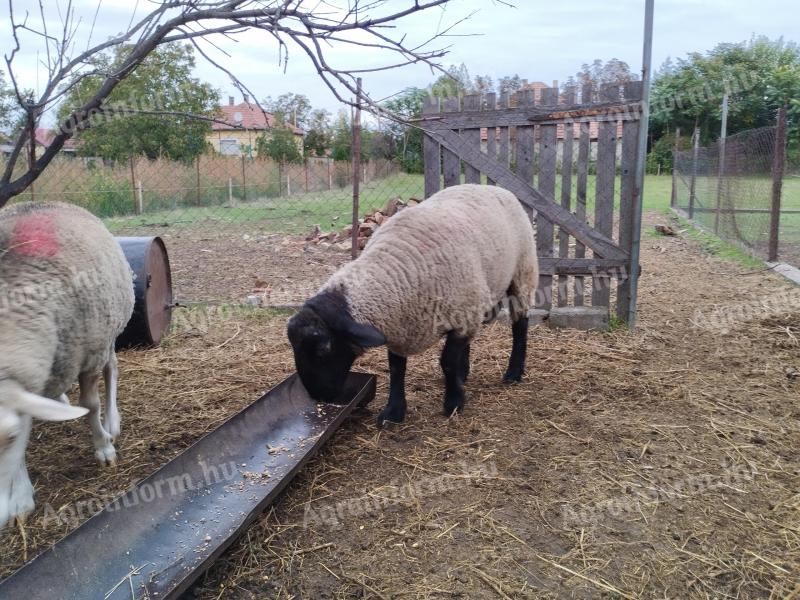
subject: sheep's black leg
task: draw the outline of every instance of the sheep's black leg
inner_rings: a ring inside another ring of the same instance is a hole
[[[463,411],[465,395],[463,386],[468,369],[468,356],[469,340],[457,336],[452,331],[447,334],[447,339],[441,357],[440,364],[445,376],[445,387],[444,414],[448,416],[452,415],[454,411]]]
[[[513,337],[512,350],[507,371],[504,377],[504,382],[509,383],[521,381],[524,370],[526,355],[528,327],[528,316],[519,319],[512,324],[512,331]]]
[[[378,424],[381,428],[387,422],[400,423],[404,421],[406,410],[405,385],[405,377],[407,360],[406,357],[395,354],[389,351],[388,356],[390,371],[390,388],[388,404],[378,417]]]
[[[466,343],[462,356],[462,381],[466,384],[470,371],[470,344]]]

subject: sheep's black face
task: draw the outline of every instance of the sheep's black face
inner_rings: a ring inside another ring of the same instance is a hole
[[[304,310],[291,320],[288,327],[288,336],[293,348],[296,368],[301,381],[312,398],[317,401],[326,402],[333,402],[342,391],[348,373],[357,356],[356,350],[343,340],[343,336],[334,334],[322,320],[310,311]]]
[[[293,350],[297,372],[309,395],[318,402],[334,402],[342,392],[348,374],[353,363],[365,348],[386,343],[383,335],[374,327],[356,323],[350,316],[343,298],[338,294],[326,292],[313,298],[289,321],[287,331]]]

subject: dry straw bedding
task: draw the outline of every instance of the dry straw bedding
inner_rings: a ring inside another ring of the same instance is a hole
[[[536,329],[530,337],[528,375],[523,383],[509,388],[498,383],[511,346],[507,325],[488,326],[474,344],[467,413],[448,421],[439,414],[442,390],[436,350],[411,361],[407,381],[410,409],[406,425],[379,433],[373,416],[386,399],[387,369],[383,352],[371,352],[358,367],[380,374],[378,397],[370,410],[347,423],[269,512],[216,564],[188,598],[800,598],[800,381],[800,309],[754,316],[724,334],[691,326],[695,311],[773,297],[788,286],[771,273],[741,273],[747,269],[709,256],[682,235],[675,238],[644,238],[640,329],[602,334]],[[40,507],[22,530],[6,532],[1,549],[4,575],[66,533],[71,525],[42,527],[42,509],[116,493],[156,468],[293,371],[284,331],[286,315],[246,313],[214,321],[206,335],[176,334],[161,349],[123,353],[120,398],[123,421],[118,467],[105,471],[93,463],[86,423],[37,424],[28,457]],[[649,216],[650,225],[667,217]]]

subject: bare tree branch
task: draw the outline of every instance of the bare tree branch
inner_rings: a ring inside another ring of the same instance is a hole
[[[449,34],[450,28],[438,31],[423,44],[408,47],[402,34],[394,35],[397,24],[410,15],[446,6],[454,0],[401,0],[405,7],[398,10],[389,9],[399,0],[349,0],[346,8],[339,8],[323,0],[312,6],[302,0],[162,0],[136,21],[137,1],[127,30],[103,42],[90,45],[100,8],[99,0],[85,49],[72,55],[79,23],[71,0],[62,14],[58,6],[61,29],[58,33],[48,30],[44,0],[38,1],[42,27],[30,27],[27,14],[20,22],[14,14],[14,0],[9,0],[11,34],[14,44],[5,61],[16,98],[27,125],[19,134],[0,180],[0,207],[27,188],[47,166],[75,132],[89,124],[93,114],[131,114],[123,109],[106,105],[114,89],[139,66],[154,49],[161,45],[184,40],[192,44],[205,60],[227,74],[237,88],[251,96],[258,106],[257,98],[232,72],[210,56],[198,43],[201,39],[215,47],[211,37],[218,35],[231,37],[256,28],[277,42],[279,63],[286,68],[289,55],[289,43],[293,42],[311,62],[323,82],[338,100],[346,104],[354,104],[350,96],[358,98],[355,75],[420,63],[442,70],[437,63],[448,48],[425,49],[436,40]],[[14,180],[13,173],[28,137],[32,138],[42,113],[86,77],[97,74],[96,59],[110,50],[118,51],[118,60],[112,72],[106,73],[92,96],[68,115],[59,125],[51,143],[38,158],[31,156],[30,164]],[[14,63],[22,47],[22,34],[39,38],[47,52],[48,81],[36,98],[28,97],[20,87]],[[388,60],[383,67],[359,68],[334,67],[326,57],[335,45],[351,45],[400,56],[400,60]],[[361,105],[374,112],[387,113],[365,93],[361,94]],[[147,114],[191,116],[167,111],[143,111]],[[387,14],[369,15],[387,9]]]

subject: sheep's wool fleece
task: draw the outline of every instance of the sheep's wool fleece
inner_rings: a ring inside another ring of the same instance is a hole
[[[496,186],[460,185],[444,189],[417,206],[402,211],[384,223],[374,234],[361,256],[335,273],[322,289],[342,289],[355,321],[375,325],[386,337],[389,350],[403,356],[420,353],[435,343],[451,329],[466,337],[474,337],[483,322],[486,314],[511,291],[515,297],[511,305],[512,319],[526,314],[537,285],[538,269],[534,232],[530,220],[518,200],[511,192]]]
[[[132,272],[119,245],[100,220],[81,208],[67,204],[24,202],[0,210],[0,378],[14,379],[30,392],[53,398],[68,390],[82,372],[99,372],[108,361],[116,338],[124,328],[132,314],[134,299]]]

